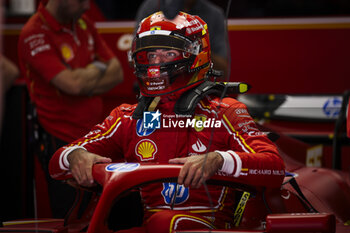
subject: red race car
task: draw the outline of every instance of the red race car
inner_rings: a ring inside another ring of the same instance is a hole
[[[280,189],[273,189],[249,186],[249,184],[241,184],[239,178],[231,178],[215,175],[207,182],[208,184],[229,186],[236,188],[238,192],[242,192],[243,197],[238,204],[233,218],[239,219],[240,225],[232,230],[213,230],[209,232],[332,232],[341,233],[350,232],[350,178],[349,173],[323,168],[306,167],[292,158],[281,150],[281,154],[285,161],[287,173],[283,184]],[[112,224],[113,220],[111,213],[114,204],[128,193],[134,192],[144,185],[155,182],[176,182],[181,165],[124,163],[114,163],[110,164],[98,164],[93,167],[93,176],[100,185],[100,189],[94,191],[89,205],[78,218],[79,207],[81,200],[79,195],[72,210],[66,219],[45,219],[14,221],[4,222],[0,232],[87,232],[92,233],[111,232],[116,231]],[[305,144],[285,136],[281,136],[276,141],[276,145],[287,145],[302,150]],[[208,232],[208,230],[199,230],[198,232]]]

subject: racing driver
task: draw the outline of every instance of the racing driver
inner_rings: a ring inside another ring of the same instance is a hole
[[[140,190],[144,206],[144,225],[129,232],[172,232],[176,230],[207,229],[229,229],[235,226],[233,217],[235,202],[235,193],[232,188],[210,185],[206,186],[205,181],[215,174],[224,175],[243,183],[257,186],[280,187],[284,176],[284,163],[280,156],[276,147],[263,132],[259,131],[244,105],[233,98],[219,96],[226,88],[219,90],[219,84],[214,81],[210,53],[209,33],[205,22],[200,17],[181,12],[172,20],[167,20],[161,12],[157,12],[142,20],[135,36],[131,52],[131,56],[140,88],[141,96],[137,105],[124,104],[115,108],[103,122],[95,126],[87,135],[57,150],[50,162],[50,175],[56,179],[67,179],[72,176],[78,185],[89,187],[95,185],[92,175],[92,166],[97,163],[122,162],[183,164],[179,174],[177,184],[173,183],[150,184]],[[207,186],[212,200],[211,205],[205,190]],[[174,186],[178,190],[174,199]]]

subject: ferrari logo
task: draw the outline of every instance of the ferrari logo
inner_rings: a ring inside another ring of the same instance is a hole
[[[204,124],[197,124],[198,121],[200,121],[204,123],[207,119],[207,116],[203,115],[196,115],[194,116],[195,122],[195,127],[194,127],[197,132],[201,132],[203,130],[204,126]],[[201,125],[201,127],[198,127],[198,125]]]
[[[80,18],[78,21],[78,23],[81,29],[86,30],[87,28],[87,26],[84,20]]]
[[[160,69],[157,67],[151,67],[149,68],[148,68],[147,72],[148,76],[152,77],[156,77],[160,76]]]
[[[151,31],[156,30],[161,30],[161,27],[157,26],[159,27],[151,27],[150,29]]]

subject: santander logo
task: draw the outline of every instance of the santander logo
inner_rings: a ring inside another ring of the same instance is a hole
[[[207,148],[206,147],[200,140],[199,138],[196,143],[192,145],[192,149],[196,152],[200,152],[199,153],[206,151]]]

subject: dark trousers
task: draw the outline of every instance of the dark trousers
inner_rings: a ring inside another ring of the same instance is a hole
[[[64,218],[72,206],[75,199],[76,194],[76,190],[72,187],[61,181],[56,180],[52,178],[49,174],[48,166],[51,158],[55,151],[68,143],[61,140],[51,135],[47,132],[41,127],[39,127],[38,134],[39,138],[37,142],[35,155],[37,155],[45,173],[48,189],[49,199],[53,217],[56,218]],[[40,189],[42,187],[36,187]],[[40,202],[40,200],[37,201]]]

